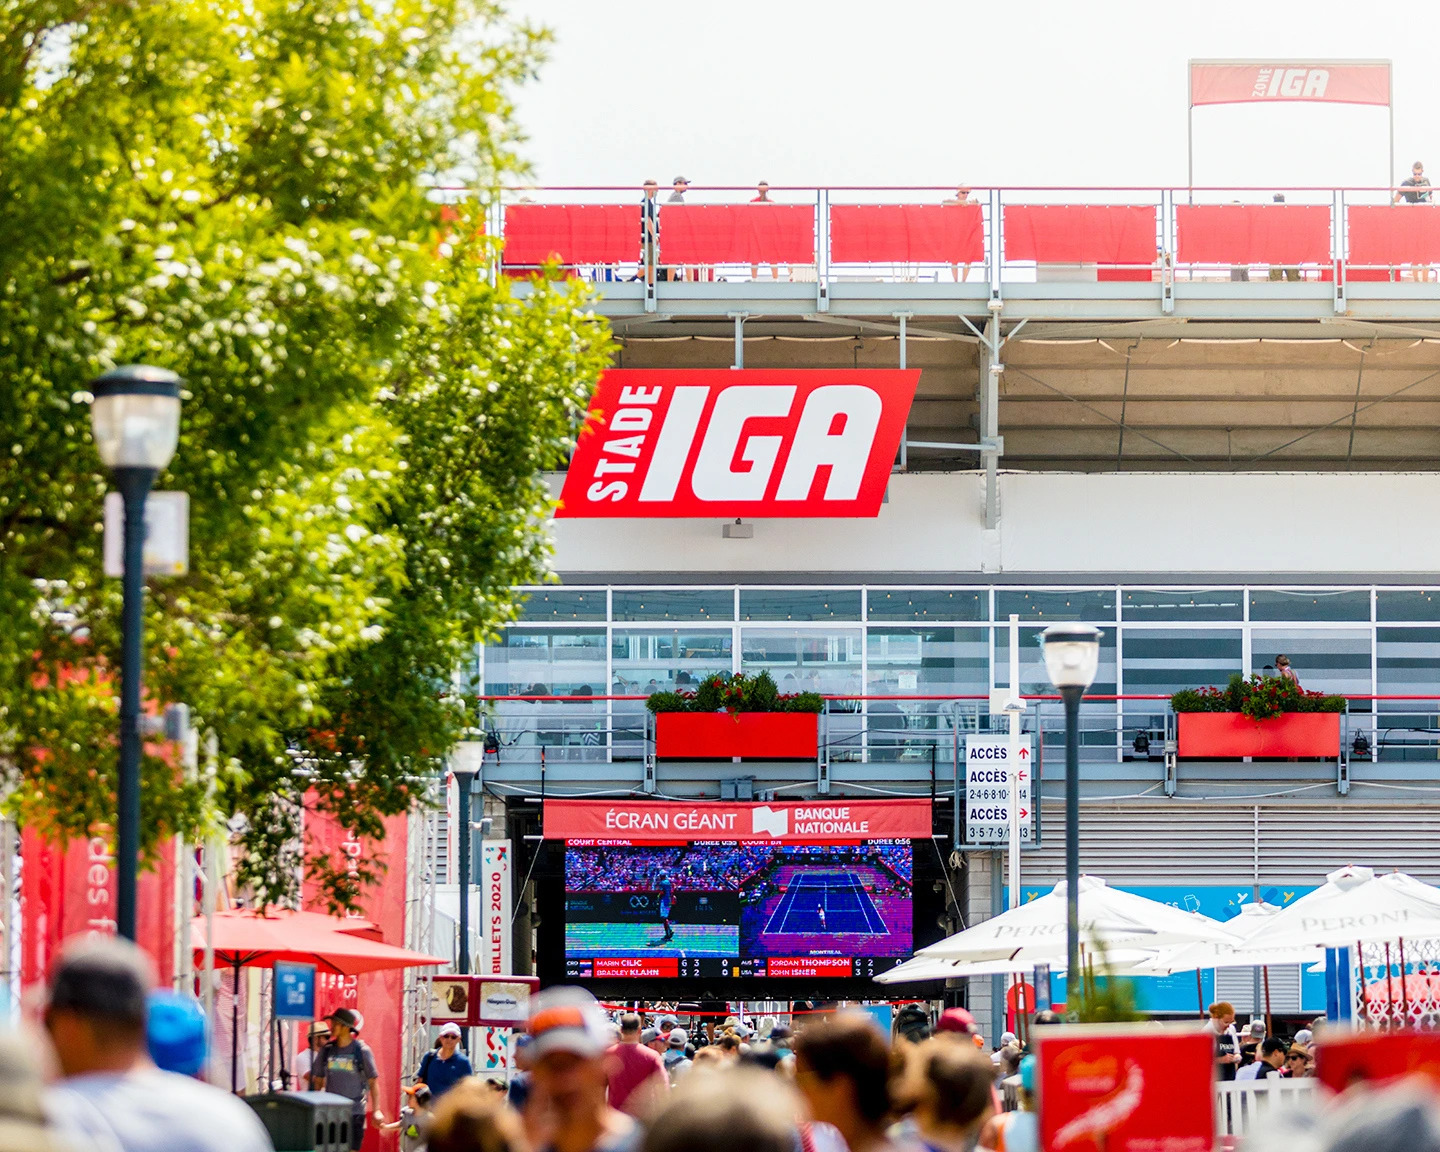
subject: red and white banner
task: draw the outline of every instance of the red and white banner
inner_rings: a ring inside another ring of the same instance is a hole
[[[566,477],[557,517],[585,518],[606,517],[877,517],[920,375],[919,370],[614,370],[602,374]]]
[[[675,842],[743,840],[794,844],[847,842],[860,840],[929,838],[932,833],[931,806],[929,800],[839,800],[751,803],[659,801],[649,802],[616,801],[545,800],[543,815],[543,834],[546,839]]]
[[[31,830],[24,831],[21,842],[21,988],[43,984],[62,945],[73,937],[92,939],[116,935],[116,865],[113,842],[107,828],[96,827],[89,837],[71,840],[65,847],[47,842]],[[168,988],[175,974],[174,953],[176,895],[173,840],[160,844],[156,867],[141,871],[137,878],[137,942],[155,962],[158,984]]]
[[[384,943],[400,946],[405,944],[405,907],[408,816],[387,816],[383,841],[376,843],[359,840],[329,816],[316,813],[313,804],[307,803],[303,838],[307,855],[330,856],[336,866],[353,868],[363,860],[377,873],[377,882],[363,893],[357,915],[376,924]],[[391,1121],[399,1112],[403,1074],[401,1036],[405,978],[401,969],[354,977],[317,975],[316,1006],[319,1019],[341,1006],[358,1010],[364,1018],[362,1037],[374,1052],[379,1074],[379,1101],[373,1102]],[[398,1148],[396,1134],[378,1132],[374,1125],[367,1125],[363,1147],[365,1152]],[[329,914],[318,884],[306,879],[301,899],[305,910]]]
[[[511,876],[512,842],[507,840],[482,840],[481,889],[484,913],[484,935],[479,962],[481,973],[497,975],[511,971],[512,880]]]
[[[1279,101],[1307,101],[1386,106],[1391,103],[1390,63],[1381,61],[1190,61],[1190,106]]]

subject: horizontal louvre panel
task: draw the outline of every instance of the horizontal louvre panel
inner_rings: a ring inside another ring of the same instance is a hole
[[[1250,968],[1229,968],[1216,970],[1216,999],[1230,1002],[1241,1014],[1253,1013],[1259,1010],[1252,1004],[1254,997],[1254,970]],[[1270,1011],[1274,1014],[1300,1012],[1301,969],[1299,964],[1269,967]],[[1264,1008],[1264,985],[1262,976],[1260,1009]]]
[[[1255,878],[1256,806],[1179,800],[1168,802],[1081,803],[1080,869],[1115,884],[1251,884]],[[1431,884],[1440,884],[1440,807],[1428,804],[1269,804],[1259,806],[1259,882],[1319,885],[1327,873],[1348,864],[1367,865],[1380,870],[1401,869]],[[1021,877],[1026,885],[1054,884],[1064,876],[1064,804],[1047,801],[1043,807],[1043,848],[1023,853]]]

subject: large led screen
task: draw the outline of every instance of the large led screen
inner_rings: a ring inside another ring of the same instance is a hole
[[[913,853],[909,840],[873,840],[841,845],[785,845],[745,842],[706,842],[663,846],[571,840],[565,852],[566,926],[566,972],[572,978],[704,976],[869,976],[893,966],[912,953]]]

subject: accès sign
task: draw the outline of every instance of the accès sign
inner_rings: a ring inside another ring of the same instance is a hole
[[[919,370],[614,370],[602,374],[568,471],[556,515],[563,518],[630,517],[873,517],[878,515],[919,377]]]

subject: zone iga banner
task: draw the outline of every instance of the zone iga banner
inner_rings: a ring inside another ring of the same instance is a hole
[[[793,844],[817,844],[876,839],[928,839],[932,833],[931,806],[929,800],[866,800],[802,801],[765,804],[672,801],[632,802],[545,800],[542,831],[545,839],[632,841],[648,843],[677,843],[744,840]]]
[[[1388,62],[1312,61],[1190,61],[1190,106],[1279,101],[1327,102],[1387,106],[1391,103],[1390,66]]]
[[[728,517],[877,517],[920,376],[920,370],[613,370],[601,376],[566,477],[556,517]]]

